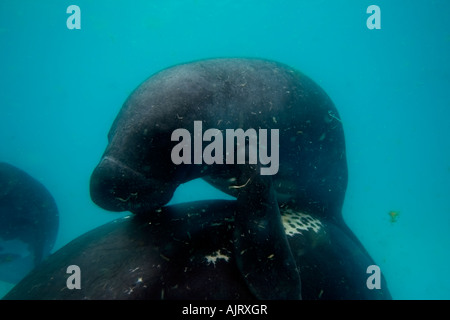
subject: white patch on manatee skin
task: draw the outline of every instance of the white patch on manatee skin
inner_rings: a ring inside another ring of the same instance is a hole
[[[305,213],[295,211],[291,209],[284,209],[280,210],[282,221],[287,236],[293,236],[297,234],[302,234],[302,231],[308,232],[311,231],[318,233],[323,226],[322,222],[318,219],[317,219],[310,215]]]
[[[220,249],[210,254],[212,255],[207,255],[205,256],[206,262],[208,265],[212,263],[214,265],[216,264],[217,260],[222,259],[226,262],[228,262],[230,257],[220,252],[222,251]]]

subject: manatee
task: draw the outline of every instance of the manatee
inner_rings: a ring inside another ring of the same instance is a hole
[[[73,240],[53,254],[29,274],[6,295],[3,299],[57,299],[146,299],[231,300],[240,299],[249,300],[257,298],[242,276],[236,260],[234,240],[235,219],[242,213],[236,200],[210,200],[170,205],[152,211],[147,215],[131,215],[103,225]],[[282,223],[296,263],[302,276],[302,297],[307,300],[342,299],[391,299],[385,280],[381,277],[381,289],[367,289],[366,282],[369,275],[365,272],[368,266],[374,264],[370,256],[339,227],[323,219],[291,209],[280,208]],[[79,265],[81,289],[68,289],[67,282],[71,274],[66,271],[69,265]]]
[[[242,176],[235,165],[175,165],[171,158],[171,151],[177,143],[171,140],[172,132],[181,127],[193,133],[193,123],[197,120],[202,121],[203,129],[214,128],[224,132],[228,129],[279,129],[279,169],[273,180],[278,203],[303,211],[309,211],[337,222],[342,222],[341,210],[347,185],[347,167],[343,127],[338,112],[330,98],[320,87],[304,74],[284,64],[267,60],[231,58],[204,60],[174,66],[157,73],[145,81],[128,97],[110,129],[107,148],[91,177],[91,196],[94,202],[107,210],[118,211],[144,212],[164,205],[170,200],[177,186],[195,178],[202,177],[225,192],[236,196],[240,189],[229,187],[245,184],[247,177]]]
[[[91,176],[90,187],[91,198],[98,206],[111,211],[130,211],[139,215],[151,215],[168,202],[179,185],[196,178],[202,178],[214,186],[236,198],[236,217],[233,223],[233,252],[239,272],[253,295],[260,299],[298,299],[302,297],[301,273],[295,255],[283,229],[281,209],[306,213],[336,226],[363,250],[365,250],[343,220],[341,211],[347,185],[347,166],[342,122],[335,106],[323,89],[305,75],[289,66],[277,62],[257,59],[232,58],[204,60],[174,66],[157,73],[145,81],[128,97],[110,129],[107,148]],[[227,140],[229,130],[245,132],[242,139],[233,137],[230,149]],[[270,162],[260,155],[264,153],[275,162]],[[252,163],[255,149],[259,157]],[[229,163],[230,154],[237,158]],[[262,174],[272,168],[272,174]],[[239,154],[245,159],[239,163]],[[265,144],[261,142],[265,131]],[[272,134],[269,140],[267,132]]]
[[[54,198],[44,185],[22,170],[10,164],[1,162],[0,167],[0,267],[1,271],[0,276],[3,280],[15,283],[34,267],[41,263],[51,252],[56,239],[59,223],[59,214]]]

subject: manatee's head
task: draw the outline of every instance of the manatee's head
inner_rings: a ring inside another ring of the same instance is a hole
[[[141,168],[134,168],[122,160],[106,155],[102,159],[91,175],[90,190],[92,200],[98,205],[106,210],[115,211],[130,211],[134,213],[139,213],[149,211],[162,206],[169,201],[174,191],[171,185],[162,179],[154,178],[142,171]]]
[[[155,98],[156,94],[150,94],[151,89],[140,88],[131,95],[125,103],[112,126],[108,136],[108,145],[99,163],[92,173],[90,183],[90,192],[92,200],[102,208],[112,211],[130,211],[134,213],[144,213],[159,208],[169,202],[175,190],[179,184],[185,182],[186,169],[176,165],[171,161],[171,150],[174,144],[171,140],[171,133],[176,127],[163,108],[153,107],[159,103]]]

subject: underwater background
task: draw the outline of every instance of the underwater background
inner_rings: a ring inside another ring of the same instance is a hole
[[[89,197],[89,179],[106,146],[109,128],[128,95],[143,81],[155,72],[173,65],[194,60],[217,57],[258,57],[286,63],[308,75],[324,89],[335,103],[343,123],[346,139],[349,180],[343,211],[344,218],[384,273],[393,299],[450,299],[450,138],[450,18],[450,2],[445,0],[428,1],[424,0],[396,1],[370,0],[217,1],[199,0],[130,1],[78,0],[32,1],[0,0],[0,160],[17,166],[44,184],[55,198],[60,214],[60,225],[54,252],[84,232],[129,213],[112,213],[97,207]],[[180,186],[172,201],[177,202],[225,196],[199,180]],[[81,8],[81,30],[69,30],[66,25],[68,6],[74,4]],[[378,5],[381,11],[381,29],[368,29],[366,22],[370,15],[365,11],[369,5]],[[0,298],[14,285],[0,281]],[[399,214],[393,219],[389,212]]]

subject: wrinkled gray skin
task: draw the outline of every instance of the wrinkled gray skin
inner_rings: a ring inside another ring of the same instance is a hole
[[[343,128],[336,108],[325,92],[309,78],[288,66],[270,61],[251,59],[214,59],[179,65],[162,71],[152,76],[137,88],[126,101],[112,126],[108,137],[109,143],[101,160],[91,176],[91,197],[99,206],[112,211],[129,211],[139,214],[144,214],[164,205],[170,200],[176,188],[182,183],[200,177],[227,193],[236,196],[240,209],[235,222],[235,252],[237,264],[255,297],[266,299],[298,299],[301,295],[300,277],[280,221],[279,207],[289,207],[295,210],[309,213],[347,228],[342,219],[341,210],[347,184],[347,169]],[[193,134],[193,123],[197,120],[203,121],[203,129],[216,128],[223,132],[227,129],[279,129],[280,166],[278,174],[271,176],[259,176],[259,166],[243,165],[175,165],[171,160],[171,150],[179,142],[170,140],[174,129],[185,128]],[[270,286],[260,274],[271,275]],[[281,291],[275,289],[275,283],[279,284]],[[243,186],[238,189],[229,186]]]

